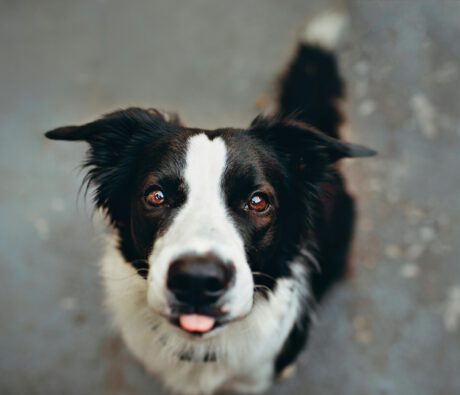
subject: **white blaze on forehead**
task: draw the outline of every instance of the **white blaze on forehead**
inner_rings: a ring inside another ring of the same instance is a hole
[[[185,204],[180,209],[166,233],[155,242],[154,248],[149,260],[152,268],[151,273],[152,290],[150,300],[154,305],[163,299],[163,304],[166,304],[164,293],[167,273],[170,264],[181,255],[190,254],[205,254],[210,252],[220,257],[225,264],[235,264],[236,274],[234,290],[228,293],[230,308],[235,314],[246,312],[252,303],[253,284],[251,271],[247,262],[243,241],[226,207],[225,194],[222,187],[227,161],[227,149],[224,140],[219,137],[210,140],[206,134],[199,134],[190,138],[188,142],[185,161],[184,180],[187,187],[187,195]]]
[[[184,176],[188,189],[189,187],[187,201],[191,205],[202,208],[208,204],[217,203],[223,201],[222,184],[222,177],[225,169],[227,154],[227,150],[224,141],[220,138],[216,138],[212,141],[204,134],[192,137],[189,141],[186,159],[186,166]]]
[[[187,196],[185,205],[174,220],[171,228],[167,233],[174,235],[175,241],[180,241],[180,248],[195,253],[215,252],[224,260],[245,259],[241,256],[235,255],[235,249],[244,252],[243,242],[227,210],[225,199],[225,194],[222,188],[227,159],[227,148],[222,138],[209,139],[207,135],[201,134],[190,138],[188,144],[184,174],[184,179],[187,186]]]
[[[169,233],[180,240],[184,247],[192,249],[192,252],[201,253],[209,252],[209,250],[218,248],[218,244],[225,242],[234,243],[239,241],[239,236],[227,212],[224,193],[222,189],[223,176],[226,166],[227,150],[224,142],[221,138],[209,139],[204,133],[190,138],[188,145],[184,175],[184,179],[187,186],[187,195],[186,202],[180,213],[174,220]]]

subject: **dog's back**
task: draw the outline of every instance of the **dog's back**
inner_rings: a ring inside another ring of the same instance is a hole
[[[342,103],[345,98],[345,85],[339,71],[337,56],[333,51],[346,25],[346,21],[341,14],[326,14],[307,27],[302,41],[298,45],[290,63],[279,81],[279,94],[277,98],[276,114],[281,118],[298,121],[310,125],[331,137],[340,139],[344,116],[342,112]],[[347,191],[344,179],[335,163],[331,167],[326,179],[321,182],[318,190],[319,202],[313,221],[311,237],[314,239],[310,247],[314,252],[316,266],[310,275],[311,286],[315,302],[320,301],[333,284],[342,278],[347,272],[348,256],[351,244],[355,219],[355,206],[354,201]],[[277,360],[277,371],[281,372],[295,359],[308,338],[309,316],[304,316],[304,324],[293,328],[291,334]]]
[[[339,71],[337,56],[333,51],[345,30],[347,21],[344,15],[331,13],[317,18],[307,29],[304,34],[304,41],[299,44],[292,60],[280,82],[280,91],[277,103],[277,112],[281,118],[293,119],[311,125],[331,137],[340,139],[344,118],[342,110],[345,93],[345,85]],[[312,285],[316,300],[320,300],[331,285],[345,274],[347,269],[347,259],[353,232],[355,214],[354,201],[346,190],[345,182],[336,164],[329,176],[321,185],[320,191],[322,206],[315,220],[317,248],[318,271],[312,274]]]

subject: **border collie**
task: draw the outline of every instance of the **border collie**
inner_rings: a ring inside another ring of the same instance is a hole
[[[89,148],[85,162],[87,186],[94,187],[95,204],[109,219],[113,234],[102,263],[102,274],[109,308],[129,349],[170,391],[187,395],[210,394],[220,391],[254,393],[266,390],[275,379],[291,370],[308,337],[314,305],[345,272],[355,213],[354,204],[336,164],[341,158],[373,156],[375,151],[338,139],[342,116],[339,109],[344,89],[333,54],[324,46],[331,37],[318,35],[313,25],[306,36],[323,41],[306,41],[299,44],[293,59],[281,81],[276,110],[270,116],[258,116],[247,129],[227,128],[208,130],[185,127],[176,116],[168,116],[154,109],[129,108],[111,113],[86,125],[61,127],[46,133],[49,139],[88,142]]]

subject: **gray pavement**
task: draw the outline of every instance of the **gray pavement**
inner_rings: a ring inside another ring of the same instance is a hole
[[[334,6],[350,14],[351,28],[339,51],[343,73],[348,83],[349,139],[377,148],[380,157],[345,165],[352,191],[359,195],[360,217],[354,255],[354,269],[348,281],[340,285],[323,304],[308,352],[303,354],[296,378],[274,387],[270,394],[413,395],[460,395],[460,229],[460,39],[460,2],[423,0],[313,1],[289,0],[187,0],[13,1],[1,0],[0,11],[0,394],[164,394],[129,354],[111,327],[102,303],[97,264],[102,252],[102,223],[82,197],[76,198],[82,175],[77,169],[85,149],[84,145],[46,142],[41,133],[51,128],[90,120],[102,113],[130,105],[150,106],[177,111],[187,124],[200,127],[246,126],[273,93],[273,77],[282,69],[304,24],[318,13]]]

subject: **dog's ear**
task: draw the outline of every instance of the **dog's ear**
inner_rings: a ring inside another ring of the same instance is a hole
[[[45,133],[46,137],[53,140],[78,141],[86,141],[92,146],[96,146],[100,144],[117,145],[123,145],[133,137],[146,136],[160,132],[166,132],[173,126],[179,126],[180,122],[178,117],[174,113],[167,121],[164,114],[154,109],[143,109],[134,107],[123,110],[116,111],[105,115],[99,119],[83,125],[77,126],[65,126],[54,129]]]
[[[325,134],[311,126],[301,122],[280,120],[265,118],[258,116],[252,123],[249,130],[250,134],[273,146],[278,151],[289,157],[296,159],[298,163],[310,162],[315,159],[330,164],[334,163],[343,158],[368,157],[376,155],[376,151],[361,145],[349,143],[336,139]]]
[[[132,178],[133,163],[137,156],[138,151],[144,148],[148,144],[178,129],[180,125],[179,119],[175,116],[168,120],[161,112],[151,109],[130,108],[108,114],[92,122],[79,126],[65,126],[49,131],[45,135],[48,139],[70,141],[86,141],[90,146],[83,166],[89,169],[85,179],[87,186],[95,186],[95,193],[94,197],[96,206],[107,210],[113,222],[118,223],[120,220],[118,195],[123,196],[127,193],[117,193],[126,187],[126,181]]]

